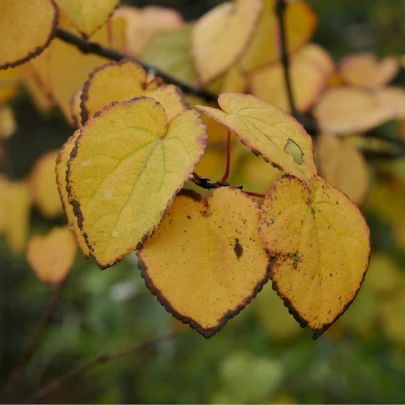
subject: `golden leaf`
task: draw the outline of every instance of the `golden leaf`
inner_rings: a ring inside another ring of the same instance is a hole
[[[156,6],[147,6],[141,9],[128,6],[121,6],[116,11],[115,16],[121,16],[126,20],[127,34],[127,47],[128,53],[134,56],[139,56],[149,45],[154,38],[162,32],[164,37],[167,32],[183,26],[183,20],[181,14],[174,9]]]
[[[336,136],[321,135],[317,137],[316,146],[316,150],[319,163],[320,174],[335,187],[339,188],[342,191],[354,202],[358,205],[363,204],[369,189],[369,174],[367,164],[363,156],[358,150],[350,141],[349,139]]]
[[[192,42],[192,51],[199,81],[201,84],[205,84],[218,77],[239,60],[251,40],[256,28],[256,25],[262,13],[263,6],[261,0],[236,0],[233,2],[228,2],[221,4],[210,11],[197,21],[193,29]]]
[[[120,0],[55,0],[59,7],[61,7],[75,27],[86,37],[90,36],[102,26],[105,24],[116,8],[119,4]]]
[[[6,221],[4,233],[9,246],[11,250],[14,254],[20,254],[24,251],[26,243],[29,226],[29,220],[31,201],[29,190],[25,181],[13,181],[8,184],[7,188],[6,209],[5,208],[6,216]]]
[[[22,64],[40,54],[49,44],[55,35],[55,31],[58,20],[58,15],[57,8],[51,0],[2,0],[0,11],[0,43],[2,47],[0,54],[0,69],[4,69]]]
[[[206,140],[205,126],[195,111],[187,111],[178,115],[169,122],[162,106],[152,98],[141,97],[130,101],[114,103],[107,107],[96,117],[89,120],[81,130],[68,164],[68,190],[70,202],[78,219],[78,224],[91,252],[101,268],[109,267],[136,248],[139,243],[147,238],[160,222],[164,213],[193,170],[201,157],[205,148]]]
[[[274,0],[264,0],[265,7],[251,43],[248,47],[241,60],[241,65],[244,70],[247,71],[264,66],[279,60],[281,56],[280,39],[280,33],[278,21],[275,11],[276,4]],[[285,22],[286,28],[287,48],[290,53],[295,51],[309,41],[313,34],[317,26],[317,18],[309,5],[303,1],[294,1],[287,5],[285,12]]]
[[[17,93],[20,87],[21,83],[21,68],[10,68],[5,70],[0,70],[0,103],[5,104],[12,100]]]
[[[61,109],[66,119],[74,125],[71,114],[70,102],[73,95],[83,84],[92,70],[106,61],[106,59],[96,55],[83,53],[75,47],[56,38],[52,43],[49,69],[50,81],[54,98]],[[115,40],[110,46],[115,49],[121,49],[119,45],[125,44],[125,22],[123,18],[112,18],[111,23],[111,31]],[[97,42],[102,45],[107,45],[109,41],[108,36],[107,29],[105,26],[91,37],[91,41]],[[67,29],[75,31],[70,25]]]
[[[54,228],[46,235],[35,235],[29,240],[27,248],[27,260],[31,268],[42,282],[52,285],[62,282],[67,276],[75,260],[77,249],[77,245],[73,233],[68,228]]]
[[[139,64],[132,60],[125,59],[119,62],[109,62],[98,67],[94,71],[90,73],[88,80],[84,83],[81,99],[81,111],[82,123],[84,123],[98,111],[107,105],[114,101],[123,101],[142,96],[147,96],[153,98],[160,103],[165,110],[169,121],[175,116],[187,109],[187,105],[179,88],[173,85],[163,85],[160,79],[154,79],[148,80],[147,73]]]
[[[347,84],[371,89],[385,86],[392,80],[399,70],[399,61],[393,57],[388,57],[378,61],[376,55],[372,53],[361,53],[346,56],[341,62],[339,68],[339,75],[343,81]]]
[[[328,77],[321,68],[322,64],[315,64],[308,53],[304,53],[299,52],[291,58],[290,71],[293,98],[295,102],[296,108],[299,112],[304,112],[309,110],[317,100],[327,83]],[[252,94],[260,98],[268,101],[285,111],[290,112],[290,108],[284,75],[284,70],[283,66],[280,62],[276,62],[271,65],[256,69],[249,74],[248,81]]]
[[[229,129],[255,154],[261,154],[266,161],[285,173],[295,175],[303,179],[307,179],[317,172],[313,156],[313,149],[311,137],[305,131],[302,126],[286,113],[278,108],[253,96],[234,93],[224,93],[219,96],[218,103],[223,111],[209,107],[197,106],[197,108]]]
[[[31,190],[34,203],[44,217],[49,219],[53,219],[62,213],[62,207],[60,198],[57,187],[55,169],[56,163],[56,159],[58,155],[58,150],[47,152],[40,157],[36,162],[30,174],[29,185]]]
[[[278,294],[302,327],[309,326],[313,331],[313,337],[317,338],[350,306],[362,284],[368,265],[370,250],[369,229],[358,208],[341,192],[316,175],[306,183],[292,176],[285,176],[276,181],[272,189],[263,202],[261,211],[260,232],[269,255],[270,277]]]
[[[178,319],[188,324],[206,337],[211,337],[230,319],[242,310],[256,295],[268,280],[266,255],[263,249],[258,230],[258,205],[240,190],[224,187],[213,191],[206,200],[196,193],[186,190],[179,195],[155,233],[138,252],[138,263],[149,289],[153,292],[164,307]]]

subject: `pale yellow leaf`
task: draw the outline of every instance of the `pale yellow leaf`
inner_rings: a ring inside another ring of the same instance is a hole
[[[204,85],[221,75],[241,58],[244,51],[249,44],[255,32],[256,26],[262,14],[263,8],[262,0],[234,0],[236,1],[223,3],[210,11],[198,20],[193,30],[192,41],[192,51],[199,82]]]
[[[101,268],[109,267],[135,249],[139,243],[147,238],[160,222],[165,211],[190,175],[201,157],[205,148],[206,140],[205,126],[195,111],[187,111],[178,115],[169,122],[162,106],[152,98],[143,97],[125,102],[118,102],[103,109],[97,117],[89,120],[81,130],[68,165],[68,190],[70,202],[78,219],[78,224],[93,255]]]
[[[196,107],[223,125],[236,135],[253,153],[262,155],[264,159],[275,167],[287,174],[293,174],[303,179],[307,179],[317,172],[313,156],[313,149],[311,137],[305,131],[302,126],[285,112],[267,102],[250,95],[231,93],[224,93],[219,96],[218,101],[221,110],[202,106]]]

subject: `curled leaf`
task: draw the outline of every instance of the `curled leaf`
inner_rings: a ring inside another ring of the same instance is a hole
[[[316,338],[323,334],[334,321],[350,306],[361,286],[367,270],[370,251],[369,229],[358,208],[340,191],[318,176],[314,176],[308,183],[291,176],[285,176],[275,182],[274,186],[263,202],[260,217],[260,232],[269,256],[270,276],[273,283],[273,287],[302,327],[309,326],[313,331],[313,337]]]
[[[211,337],[230,319],[242,310],[256,295],[267,281],[267,262],[258,231],[258,204],[239,190],[225,187],[213,191],[206,200],[194,192],[184,190],[177,198],[154,235],[138,252],[139,265],[148,287],[157,297],[163,306],[178,319],[188,324],[206,337]]]

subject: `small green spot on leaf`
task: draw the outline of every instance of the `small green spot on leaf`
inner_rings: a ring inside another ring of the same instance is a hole
[[[303,155],[302,151],[298,145],[292,140],[288,139],[287,143],[284,149],[284,151],[288,154],[293,157],[293,158],[296,163],[301,165],[303,162],[303,158],[302,160]]]

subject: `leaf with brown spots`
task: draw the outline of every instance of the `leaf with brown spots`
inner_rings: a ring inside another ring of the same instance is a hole
[[[268,279],[266,254],[259,236],[258,223],[259,208],[257,203],[238,189],[224,187],[213,191],[207,199],[191,191],[181,192],[152,238],[138,251],[139,265],[148,287],[157,297],[163,306],[178,319],[188,324],[206,337],[211,337],[230,319],[242,310],[257,294]]]
[[[292,174],[305,180],[317,173],[314,161],[312,140],[301,125],[289,115],[273,105],[254,96],[235,93],[222,93],[218,99],[218,104],[222,110],[201,106],[196,107],[233,132],[251,151],[257,155],[261,154],[265,160],[286,174]]]
[[[340,191],[318,176],[314,176],[307,184],[294,176],[284,176],[275,182],[272,190],[266,197],[261,208],[260,221],[260,232],[269,256],[270,277],[278,294],[302,327],[309,326],[313,331],[313,337],[317,339],[350,306],[362,284],[368,265],[370,250],[369,229],[358,208]]]

